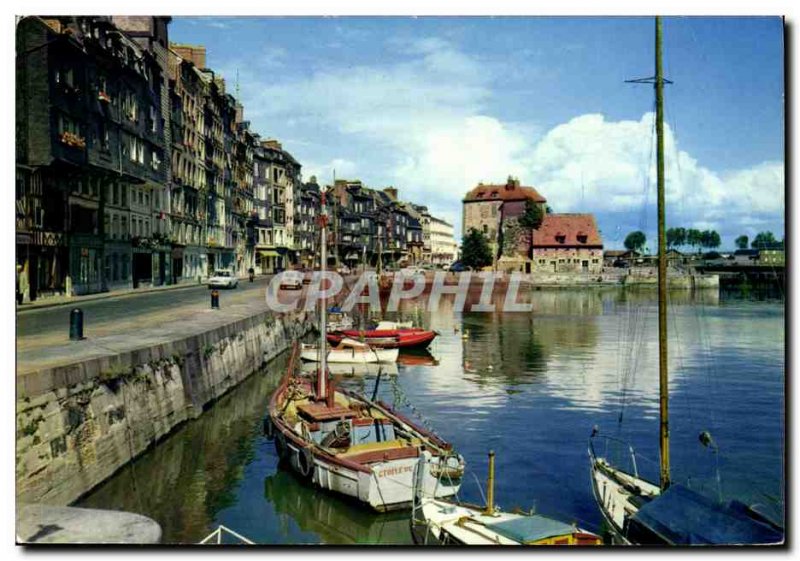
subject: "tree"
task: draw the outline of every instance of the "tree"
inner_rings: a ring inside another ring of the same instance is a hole
[[[763,249],[775,247],[779,244],[771,231],[766,231],[764,232],[759,232],[752,241],[751,246],[754,249]]]
[[[735,241],[735,244],[738,249],[745,249],[748,247],[749,239],[747,235],[742,235],[738,237],[737,237]]]
[[[702,244],[702,232],[696,229],[687,229],[686,239],[686,243],[694,249],[700,247]]]
[[[464,239],[462,245],[462,256],[461,261],[463,265],[476,269],[491,265],[493,260],[491,250],[489,246],[487,238],[478,230],[472,228]]]
[[[704,247],[711,249],[719,247],[721,244],[721,240],[720,236],[717,231],[711,230],[705,230],[703,234]]]
[[[666,241],[668,247],[676,247],[684,245],[686,242],[686,229],[682,227],[677,227],[673,228],[669,228],[666,232]]]
[[[528,198],[525,204],[525,212],[519,219],[519,224],[527,228],[539,229],[544,216],[541,205],[536,203]]]
[[[646,237],[644,233],[640,231],[635,231],[628,234],[624,241],[624,247],[630,251],[637,251],[641,252],[642,249],[645,245],[646,241]]]

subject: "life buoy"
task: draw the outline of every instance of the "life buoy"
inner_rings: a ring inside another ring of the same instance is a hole
[[[298,455],[297,462],[300,475],[309,480],[312,480],[314,464],[313,457],[309,449],[305,447],[298,449]]]
[[[275,431],[274,426],[269,415],[263,419],[263,432],[267,439],[267,440],[272,441],[275,436]]]
[[[285,437],[282,432],[278,431],[275,437],[275,445],[276,453],[280,461],[286,458],[288,451]]]

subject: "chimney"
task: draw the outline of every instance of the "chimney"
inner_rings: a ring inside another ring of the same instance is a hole
[[[264,148],[268,148],[280,150],[282,149],[282,145],[281,144],[278,140],[274,139],[269,139],[261,141],[261,146]]]
[[[192,45],[171,43],[170,48],[183,59],[188,61],[201,70],[206,67],[206,50],[205,46],[199,45]]]
[[[237,102],[235,106],[235,112],[236,110],[235,117],[236,123],[242,123],[243,121],[243,113],[244,109],[242,104],[238,102]]]
[[[391,187],[384,188],[383,190],[393,201],[397,201],[398,199],[398,190],[394,187],[389,186]]]

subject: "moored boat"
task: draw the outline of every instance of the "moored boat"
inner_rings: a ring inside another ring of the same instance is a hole
[[[371,347],[378,348],[392,349],[415,348],[424,348],[430,345],[437,335],[437,331],[426,330],[419,328],[409,329],[363,330],[345,330],[327,334],[327,341],[332,344],[337,344],[346,338],[366,341]]]
[[[419,426],[381,402],[371,400],[342,389],[333,389],[326,372],[318,370],[316,384],[294,372],[296,350],[284,379],[272,398],[269,407],[269,422],[266,429],[274,439],[278,457],[306,480],[317,486],[355,499],[381,512],[407,508],[412,504],[414,467],[421,456],[433,467],[419,482],[426,494],[441,498],[454,495],[460,487],[464,468],[464,459],[454,452],[450,445],[423,427]]]
[[[601,537],[572,523],[567,523],[545,515],[532,513],[503,512],[494,505],[493,491],[494,475],[494,454],[490,452],[486,507],[427,496],[421,488],[415,488],[415,503],[412,510],[412,535],[416,543],[422,545],[518,545],[551,546],[563,545],[584,546],[602,545]],[[415,477],[423,477],[427,467],[421,458],[415,472]]]
[[[325,351],[328,363],[362,364],[377,363],[395,363],[398,357],[399,349],[395,348],[373,348],[368,344],[348,338],[342,338],[337,345],[330,348],[326,347]],[[303,344],[301,350],[301,358],[306,361],[321,362],[320,346],[311,344]]]

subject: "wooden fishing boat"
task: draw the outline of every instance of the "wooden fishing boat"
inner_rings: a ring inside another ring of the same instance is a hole
[[[434,331],[417,328],[409,329],[361,330],[345,330],[327,334],[327,341],[334,345],[346,338],[365,340],[371,347],[378,348],[392,349],[415,348],[425,348],[433,341],[438,334]]]
[[[335,389],[328,379],[327,371],[317,370],[317,384],[313,386],[310,379],[294,373],[296,350],[284,378],[270,401],[267,433],[274,438],[276,451],[280,459],[303,478],[316,486],[357,500],[380,512],[409,508],[412,503],[414,465],[423,456],[433,468],[420,483],[425,492],[436,497],[454,496],[460,487],[464,469],[464,459],[452,450],[452,446],[421,426],[417,425],[382,402],[370,400],[343,389]]]
[[[633,447],[614,438],[603,436],[594,428],[589,443],[592,490],[615,543],[624,544],[675,545],[716,545],[775,544],[783,542],[783,528],[749,506],[735,500],[724,502],[712,499],[682,485],[673,483],[670,476],[669,399],[667,348],[667,267],[665,225],[665,191],[663,109],[663,88],[667,80],[663,77],[662,60],[662,22],[656,17],[656,77],[632,81],[639,83],[654,83],[656,92],[658,237],[659,401],[660,432],[659,437],[659,482],[654,482],[640,476]],[[611,460],[614,448],[631,453],[627,466]],[[704,431],[700,435],[700,442],[706,447],[714,447],[710,434]]]
[[[603,544],[600,536],[582,529],[574,524],[564,522],[541,514],[529,513],[503,512],[494,505],[493,491],[494,477],[494,453],[489,454],[489,481],[487,485],[487,503],[485,507],[432,497],[415,488],[415,503],[412,510],[412,534],[416,543],[422,545],[509,545],[558,546],[562,545],[591,546]],[[421,476],[427,468],[421,459],[414,475]]]
[[[372,399],[335,387],[330,378],[326,340],[327,309],[323,297],[320,308],[320,361],[314,381],[295,371],[301,347],[295,342],[286,373],[269,403],[269,418],[264,420],[267,436],[274,438],[276,451],[281,461],[314,485],[351,498],[382,512],[410,507],[413,499],[413,471],[418,459],[423,456],[432,467],[420,482],[421,488],[435,497],[453,496],[460,488],[464,467],[464,459],[452,450],[452,446],[427,429],[414,423],[381,401],[376,401],[378,377]],[[321,259],[323,273],[327,261],[326,232],[327,217],[323,212],[320,217]],[[321,208],[326,208],[323,191]]]
[[[368,344],[348,338],[342,338],[337,345],[326,349],[328,364],[341,363],[349,364],[392,363],[396,362],[399,352],[398,348],[373,348]],[[321,362],[320,346],[313,344],[303,344],[301,350],[301,358],[306,361]]]

